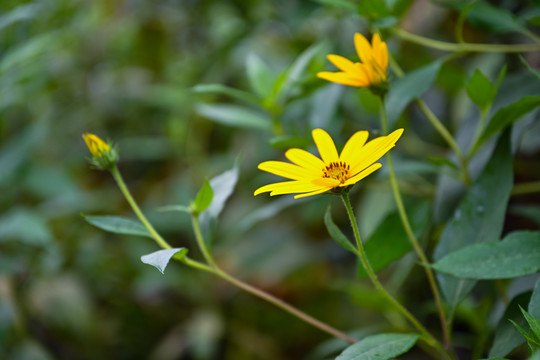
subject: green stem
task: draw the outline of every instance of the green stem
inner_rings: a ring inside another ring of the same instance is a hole
[[[389,173],[390,182],[400,219],[405,230],[406,234],[416,253],[423,264],[428,265],[429,261],[418,241],[413,231],[405,209],[397,181],[390,153],[386,154],[387,165]],[[449,326],[446,320],[445,312],[442,301],[432,269],[428,266],[423,266],[433,295],[438,312],[446,348],[451,348],[451,342]],[[380,106],[381,112],[381,119],[384,136],[388,134],[388,129],[386,112],[384,104],[384,98],[381,97],[381,102]]]
[[[440,41],[413,34],[399,28],[391,28],[392,32],[396,35],[405,40],[424,46],[440,50],[451,52],[474,52],[507,53],[534,52],[540,51],[540,44],[515,44],[511,45],[499,44],[483,44],[461,43],[453,43]]]
[[[201,232],[200,225],[198,219],[198,215],[193,213],[191,215],[192,223],[197,243],[207,263],[213,268],[217,269],[217,266],[213,257],[207,247]]]
[[[511,195],[520,195],[534,193],[539,193],[540,191],[540,181],[535,181],[537,182],[532,182],[522,183],[514,185],[513,189],[512,190]]]
[[[348,335],[313,317],[307,314],[278,298],[264,291],[242,281],[223,271],[213,261],[212,267],[205,270],[210,271],[224,280],[270,303],[300,319],[317,328],[331,335],[342,339],[351,344],[353,344],[357,341]],[[193,227],[195,230],[195,236],[199,245],[204,244],[204,240],[201,233],[198,219],[196,216],[192,216]],[[200,249],[203,250],[204,246]]]
[[[136,202],[133,198],[122,177],[116,165],[111,169],[111,173],[122,193],[139,219],[149,232],[157,243],[161,247],[165,249],[170,249],[171,247],[161,236],[154,228],[142,212]]]
[[[341,196],[350,220],[353,231],[358,249],[358,253],[360,260],[370,279],[378,292],[391,304],[406,318],[410,321],[413,326],[423,335],[427,343],[437,349],[447,358],[450,357],[444,348],[410,312],[386,291],[378,279],[368,259],[363,246],[355,216],[347,193],[342,193]]]
[[[461,165],[462,170],[462,174],[463,180],[467,186],[471,186],[471,178],[468,169],[468,163],[461,150],[456,142],[450,133],[442,123],[437,117],[425,103],[422,99],[416,99],[416,102],[420,109],[426,116],[430,122],[437,131],[443,138],[452,149],[457,157]]]

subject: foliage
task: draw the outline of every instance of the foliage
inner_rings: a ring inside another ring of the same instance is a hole
[[[373,359],[405,358],[539,359],[540,290],[539,269],[540,205],[539,39],[540,5],[537,1],[290,0],[158,1],[6,1],[0,3],[0,304],[0,359],[17,359]],[[252,195],[256,189],[276,179],[256,169],[262,161],[283,160],[284,149],[301,148],[317,154],[310,135],[316,127],[331,133],[339,151],[355,131],[368,130],[372,139],[403,127],[404,132],[381,169],[338,196],[318,195],[305,200]],[[339,85],[317,78],[318,72],[337,70],[325,57],[336,53],[357,63],[353,34],[379,34],[389,47],[388,94]],[[87,133],[114,141],[114,159],[102,171],[90,170],[84,159],[91,157],[81,135]],[[340,332],[332,334],[298,315],[297,308]],[[355,211],[353,217],[340,202],[345,193]],[[373,273],[364,266],[369,259]]]

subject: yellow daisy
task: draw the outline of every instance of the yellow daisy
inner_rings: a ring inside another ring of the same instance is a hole
[[[360,87],[368,87],[386,82],[387,78],[388,52],[386,43],[382,41],[378,34],[373,35],[371,45],[363,35],[356,33],[354,39],[355,47],[361,62],[354,63],[344,57],[337,55],[328,55],[327,58],[342,72],[320,72],[316,75],[320,78],[341,84]]]
[[[293,180],[266,185],[259,188],[254,192],[255,196],[261,193],[270,192],[270,196],[296,193],[295,198],[299,198],[319,194],[333,189],[337,190],[341,187],[351,186],[383,166],[375,162],[392,148],[403,133],[403,129],[399,129],[386,136],[376,138],[366,143],[368,136],[368,131],[358,131],[349,139],[339,155],[332,139],[328,133],[321,129],[316,129],[311,132],[319,152],[321,159],[304,150],[295,148],[287,150],[285,155],[292,163],[277,161],[267,161],[259,164],[258,169]]]

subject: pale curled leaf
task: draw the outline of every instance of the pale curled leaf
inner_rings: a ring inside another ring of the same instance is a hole
[[[82,217],[89,223],[103,230],[108,231],[114,233],[147,237],[153,238],[148,231],[140,222],[126,218],[115,216],[94,216],[82,214]]]
[[[165,269],[169,262],[171,258],[175,256],[181,258],[185,257],[189,249],[183,248],[173,248],[171,249],[165,249],[161,250],[145,255],[141,256],[141,260],[143,263],[151,265],[155,267],[163,274]]]
[[[415,344],[419,337],[417,334],[395,334],[390,333],[386,334],[382,334],[369,336],[345,349],[335,360],[387,360],[393,358],[406,352]]]

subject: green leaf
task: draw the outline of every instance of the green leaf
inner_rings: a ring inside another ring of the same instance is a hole
[[[528,307],[528,310],[530,314],[536,318],[540,319],[540,277],[536,282]]]
[[[329,233],[332,238],[340,245],[345,249],[356,254],[357,252],[356,248],[351,242],[346,235],[344,235],[337,225],[333,222],[331,212],[331,206],[329,205],[325,213],[324,218],[324,222]]]
[[[386,217],[376,230],[367,240],[364,246],[368,258],[374,270],[378,271],[382,269],[392,262],[400,258],[409,252],[413,248],[404,229],[398,212],[394,212]],[[416,236],[420,235],[422,231],[426,228],[429,221],[429,217],[430,205],[426,201],[408,209],[412,228]],[[368,276],[365,270],[362,266],[358,266],[358,277],[364,277]]]
[[[522,117],[540,105],[540,96],[527,96],[512,104],[498,110],[489,122],[479,139],[476,148],[477,148],[484,142],[494,135]]]
[[[436,79],[440,69],[446,58],[442,58],[407,74],[403,77],[391,82],[390,89],[385,102],[385,106],[388,118],[389,128],[393,128],[397,120],[408,104],[413,100],[421,96],[432,84]]]
[[[84,220],[85,220],[92,225],[106,231],[119,234],[140,236],[152,238],[151,234],[148,231],[140,222],[129,219],[116,216],[93,216],[89,215],[81,214]]]
[[[513,171],[509,132],[506,132],[499,140],[491,158],[480,175],[471,186],[443,230],[438,244],[434,252],[434,259],[439,260],[448,254],[474,243],[499,240],[504,222],[507,205],[513,185]],[[475,281],[459,279],[438,273],[437,277],[446,300],[449,305],[449,317],[451,318],[458,303],[467,295],[474,285]]]
[[[540,321],[526,311],[520,306],[520,309],[523,315],[529,326],[531,334],[534,336],[530,336],[534,339],[535,345],[540,345],[539,343],[540,337]]]
[[[405,353],[415,344],[419,337],[417,334],[398,334],[389,333],[383,334],[369,336],[345,349],[335,360],[387,360]]]
[[[300,148],[306,148],[313,144],[311,138],[286,135],[283,136],[279,136],[273,137],[269,140],[269,145],[275,148],[279,149]]]
[[[514,297],[506,309],[496,328],[492,347],[489,352],[489,357],[492,358],[504,357],[517,347],[525,342],[525,340],[512,324],[509,320],[510,319],[521,326],[526,326],[526,322],[521,313],[519,307],[522,304],[528,304],[530,297],[530,292],[526,292]]]
[[[0,16],[0,30],[2,30],[8,26],[21,21],[28,20],[38,17],[43,8],[42,4],[36,3],[31,3],[18,6]]]
[[[444,257],[431,266],[435,269],[440,272],[461,278],[482,280],[480,279],[494,279],[513,278],[530,274],[540,271],[540,232],[522,231],[517,231],[508,235],[501,242],[493,242],[474,244],[465,247]]]
[[[256,129],[261,130],[270,130],[270,121],[266,114],[246,107],[226,104],[199,104],[195,106],[196,112],[201,116],[205,117],[218,123],[235,127]]]
[[[512,31],[522,32],[526,30],[526,28],[521,20],[513,15],[512,13],[500,7],[496,7],[483,1],[477,1],[467,14],[467,17],[470,23],[478,27],[497,33],[514,32]]]
[[[487,108],[492,102],[496,94],[496,89],[489,79],[487,79],[477,68],[473,75],[469,80],[466,86],[466,91],[469,97],[479,108],[483,110]]]
[[[385,0],[364,0],[359,2],[358,7],[358,13],[362,16],[371,20],[374,20],[380,18],[387,17],[393,14],[391,12],[384,1]]]
[[[180,259],[184,259],[189,249],[183,248],[177,248],[165,249],[161,250],[145,255],[140,258],[143,263],[151,265],[155,267],[163,274],[165,269],[169,262],[172,257]]]
[[[199,94],[210,93],[227,95],[227,96],[256,105],[260,105],[261,103],[260,99],[252,94],[238,89],[233,88],[220,84],[200,84],[193,87],[192,90],[195,93]]]
[[[298,56],[290,67],[284,71],[276,83],[276,97],[280,103],[284,102],[291,96],[293,88],[300,80],[300,78],[309,64],[315,56],[319,54],[327,46],[323,43],[315,44],[306,49],[303,53]]]
[[[262,61],[257,55],[253,54],[249,54],[246,60],[246,66],[248,79],[252,89],[261,97],[265,99],[272,97],[273,93],[273,87],[277,77],[275,73],[271,70],[269,66]]]
[[[34,210],[23,208],[14,208],[3,214],[0,218],[0,244],[8,240],[16,240],[27,244],[34,245],[49,246],[53,238],[46,220],[42,214]]]
[[[339,8],[346,10],[350,12],[356,12],[357,8],[355,3],[353,1],[347,0],[314,0],[317,2],[321,4]]]
[[[519,57],[521,62],[524,64],[531,73],[532,74],[539,80],[540,80],[540,72],[532,67],[530,65],[525,59],[524,57],[520,55]]]
[[[213,190],[208,180],[209,179],[205,179],[203,185],[199,191],[193,204],[194,211],[198,214],[200,214],[208,208],[212,202],[214,195]]]
[[[439,157],[435,156],[431,156],[427,158],[429,159],[428,160],[433,163],[440,166],[447,166],[456,170],[459,170],[459,166],[452,161],[447,158]]]

